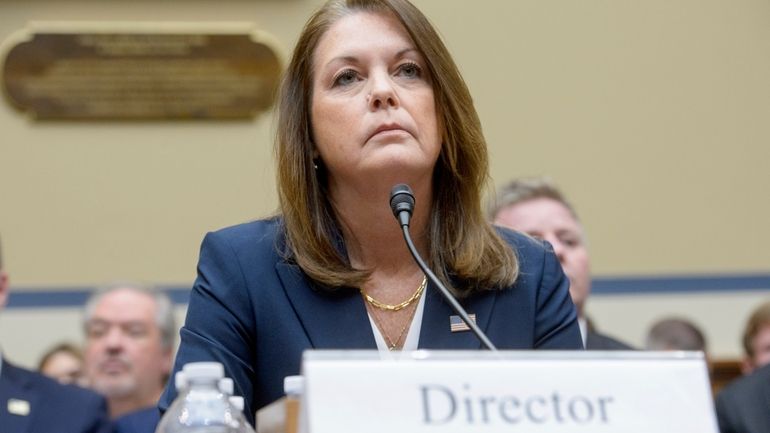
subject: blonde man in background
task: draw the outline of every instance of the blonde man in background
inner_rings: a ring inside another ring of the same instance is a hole
[[[489,215],[494,224],[526,233],[531,236],[550,242],[570,283],[570,294],[577,309],[581,334],[585,348],[589,350],[628,350],[632,348],[628,345],[604,334],[599,333],[585,315],[585,304],[591,289],[590,263],[584,230],[574,209],[552,182],[545,178],[528,178],[514,180],[500,188],[495,202],[491,203]]]
[[[770,363],[770,302],[765,302],[755,309],[747,321],[744,330],[742,341],[744,352],[744,359],[742,365],[742,370],[744,374],[750,374],[754,370]]]
[[[770,359],[770,302],[765,302],[755,309],[749,318],[746,324],[743,337],[743,342],[745,354],[743,365],[744,376],[728,384],[717,396],[715,405],[721,433],[763,433],[770,432]]]

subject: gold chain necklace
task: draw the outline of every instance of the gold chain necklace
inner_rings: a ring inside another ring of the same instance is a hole
[[[374,307],[382,310],[389,311],[398,311],[408,306],[417,299],[418,299],[424,290],[427,284],[427,280],[426,276],[424,276],[420,285],[412,296],[406,300],[398,304],[394,305],[383,303],[374,299],[364,291],[361,288],[361,292],[367,302]]]
[[[406,322],[402,328],[396,340],[394,342],[385,331],[384,326],[380,322],[375,311],[372,309],[371,315],[381,334],[384,338],[388,347],[388,351],[395,351],[404,346],[401,343],[402,338],[404,338],[406,330],[410,327],[413,319],[417,310],[417,306],[415,305]]]

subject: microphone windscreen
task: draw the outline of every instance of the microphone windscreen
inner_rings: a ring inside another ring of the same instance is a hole
[[[398,214],[403,211],[407,211],[411,215],[412,212],[415,205],[415,199],[411,188],[405,184],[397,184],[391,189],[390,204],[393,213],[398,219]]]

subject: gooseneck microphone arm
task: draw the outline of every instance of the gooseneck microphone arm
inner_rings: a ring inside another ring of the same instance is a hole
[[[398,184],[392,188],[390,202],[391,208],[402,229],[403,235],[409,250],[414,259],[423,272],[434,284],[442,295],[452,308],[477,337],[486,349],[496,351],[497,349],[475,322],[471,320],[467,313],[452,294],[428,267],[419,254],[411,238],[409,231],[410,218],[414,208],[415,202],[414,196],[410,187],[405,184]]]

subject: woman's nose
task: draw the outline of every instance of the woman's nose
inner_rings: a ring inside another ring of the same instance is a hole
[[[390,75],[383,73],[373,74],[370,80],[370,92],[367,96],[367,101],[371,110],[376,110],[386,108],[397,108],[400,104],[400,102]]]

